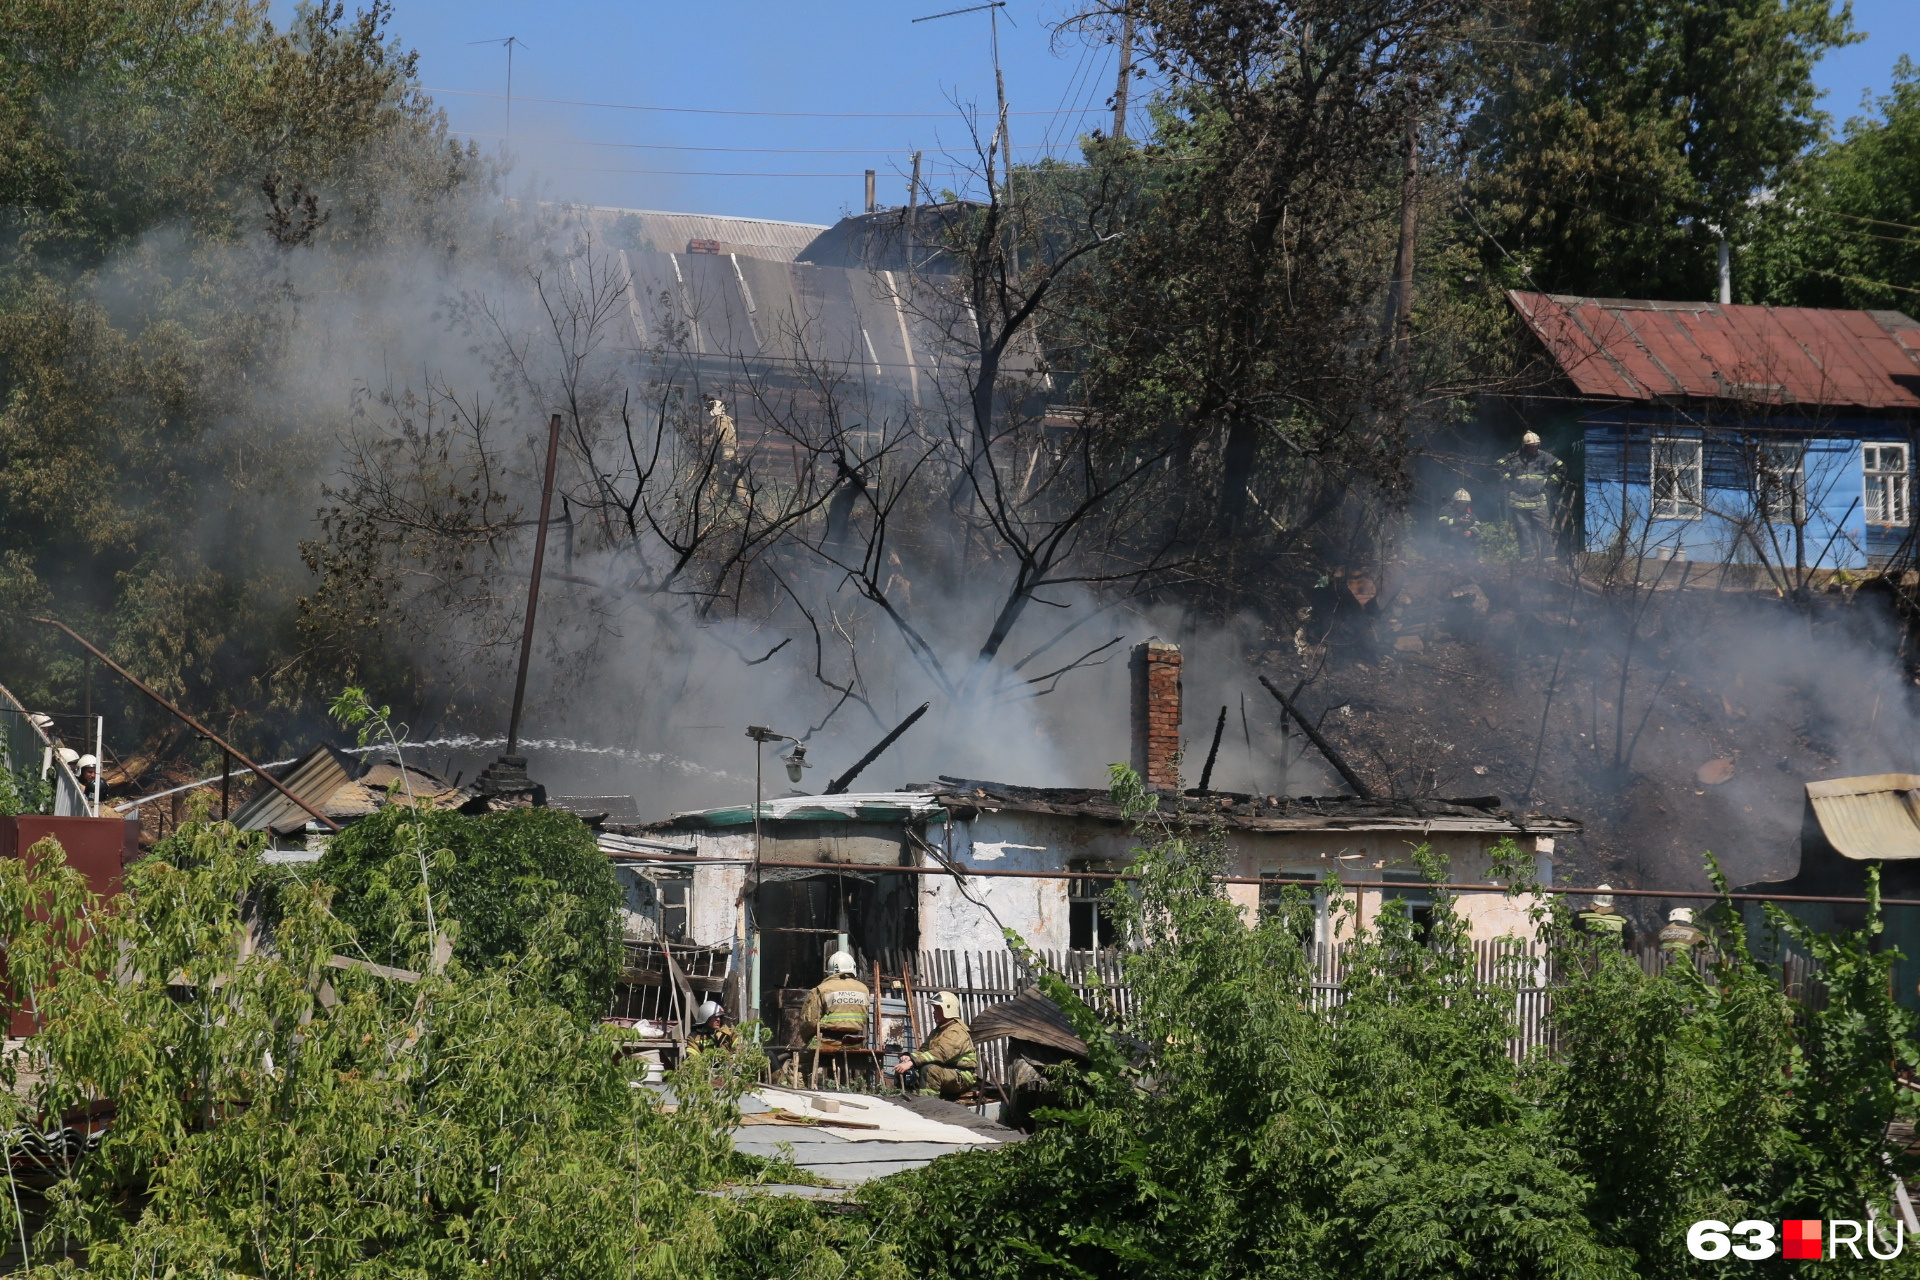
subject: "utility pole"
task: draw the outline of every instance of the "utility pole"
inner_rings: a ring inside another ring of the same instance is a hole
[[[991,46],[995,72],[1003,171],[1004,175],[1003,190],[1006,199],[1011,203],[1011,144],[1008,107],[1001,64],[998,51],[997,26],[998,10],[1004,3],[989,7],[992,37]]]
[[[1129,85],[1132,68],[1132,58],[1135,29],[1133,12],[1130,3],[1123,8],[1121,33],[1118,54],[1118,70],[1114,103],[1114,120],[1112,134],[1116,140],[1126,139]]]
[[[1385,321],[1386,337],[1396,362],[1404,363],[1410,335],[1416,219],[1417,177],[1417,121],[1410,112],[1406,126],[1402,190],[1401,224]]]
[[[524,705],[524,697],[535,627],[535,619],[539,595],[562,421],[559,413],[551,415],[543,483],[523,628],[523,634],[507,741],[506,758],[516,758]]]
[[[906,265],[910,276],[916,265],[917,255],[917,214],[921,181],[922,152],[915,150],[912,155],[912,176],[910,185],[907,222]]]

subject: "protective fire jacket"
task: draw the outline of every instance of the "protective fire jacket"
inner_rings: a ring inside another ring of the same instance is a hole
[[[977,1058],[970,1030],[964,1021],[953,1017],[945,1021],[930,1035],[925,1044],[911,1055],[913,1061],[919,1066],[938,1065],[951,1067],[970,1079],[977,1068]]]
[[[1565,465],[1542,448],[1529,458],[1522,452],[1517,452],[1501,459],[1499,463],[1500,477],[1505,487],[1509,509],[1523,510],[1545,508],[1548,498],[1548,485],[1562,483],[1565,479]]]
[[[843,1038],[864,1033],[870,1015],[872,996],[866,984],[851,976],[834,976],[828,978],[810,992],[802,1013],[803,1024],[816,1027],[819,1034],[834,1038]]]

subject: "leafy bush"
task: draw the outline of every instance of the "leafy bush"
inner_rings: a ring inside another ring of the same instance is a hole
[[[424,904],[420,899],[423,857],[431,866],[435,911],[441,921],[455,920],[453,958],[471,968],[489,968],[527,955],[537,934],[544,938],[548,964],[547,995],[587,1017],[605,1011],[620,962],[618,881],[587,827],[572,815],[550,808],[517,809],[479,816],[420,810],[396,802],[353,824],[329,842],[317,874],[335,889],[334,914],[354,928],[370,959],[404,966],[425,962]]]
[[[725,1184],[754,1184],[770,1170],[730,1150],[740,1094],[765,1064],[756,1051],[699,1054],[671,1077],[674,1106],[638,1084],[636,1061],[618,1054],[615,1033],[581,1020],[546,997],[553,984],[538,942],[513,964],[469,970],[455,963],[412,984],[327,965],[349,932],[331,913],[325,883],[282,885],[284,914],[269,946],[247,929],[246,906],[259,882],[258,841],[223,824],[194,824],[158,856],[129,868],[125,896],[103,905],[48,840],[27,860],[0,860],[0,936],[17,992],[43,1016],[45,1031],[8,1056],[0,1112],[11,1140],[87,1113],[109,1122],[96,1150],[34,1144],[49,1174],[43,1184],[15,1178],[17,1147],[0,1200],[0,1240],[26,1241],[35,1262],[75,1259],[82,1274],[110,1277],[494,1277],[544,1280],[789,1275],[818,1280],[902,1280],[889,1250],[870,1246],[870,1232],[800,1205],[708,1193]]]

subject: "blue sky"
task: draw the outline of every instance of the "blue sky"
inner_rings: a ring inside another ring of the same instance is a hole
[[[935,190],[962,182],[972,146],[959,107],[979,107],[983,130],[991,129],[994,95],[988,15],[972,13],[915,24],[911,18],[961,6],[969,0],[786,0],[711,0],[698,4],[600,0],[537,4],[508,0],[397,0],[393,30],[420,55],[422,77],[456,129],[499,147],[507,130],[506,54],[500,45],[470,43],[515,35],[525,42],[513,57],[512,151],[518,158],[517,181],[534,180],[547,195],[602,204],[828,222],[861,205],[864,169],[876,169],[882,204],[903,201],[912,150],[921,148]],[[1067,151],[1078,131],[1109,122],[1115,51],[1049,29],[1068,9],[1056,0],[1010,0],[998,28],[1016,159]],[[1854,0],[1855,23],[1870,38],[1829,56],[1820,69],[1826,108],[1839,120],[1858,113],[1862,92],[1884,92],[1901,53],[1920,55],[1920,4],[1913,0]]]

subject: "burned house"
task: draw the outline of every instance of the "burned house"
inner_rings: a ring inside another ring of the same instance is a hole
[[[620,866],[632,909],[658,937],[686,948],[731,951],[738,959],[738,995],[746,1014],[774,1021],[784,992],[810,988],[822,979],[826,957],[837,948],[854,952],[865,975],[876,962],[899,973],[898,957],[928,952],[987,957],[1005,953],[1003,925],[1043,952],[1092,952],[1116,945],[1105,895],[1136,854],[1134,825],[1104,789],[1030,787],[983,780],[944,777],[893,792],[788,797],[765,802],[756,816],[752,803],[679,814],[647,825],[610,827],[600,845]],[[1511,840],[1549,884],[1556,841],[1580,830],[1571,820],[1511,812],[1493,798],[1460,800],[1283,797],[1179,790],[1179,650],[1154,640],[1136,649],[1134,756],[1164,809],[1216,834],[1226,855],[1230,895],[1251,921],[1296,883],[1315,898],[1318,941],[1337,942],[1359,921],[1370,922],[1388,899],[1404,899],[1418,918],[1432,894],[1412,855],[1424,846],[1441,860],[1453,882],[1487,884],[1496,847]],[[1532,936],[1531,900],[1489,891],[1459,895],[1475,940]],[[1329,894],[1328,879],[1360,883],[1347,894]]]
[[[1561,296],[1514,291],[1508,297],[1556,372],[1554,385],[1527,419],[1572,467],[1583,509],[1585,550],[1600,552],[1623,548],[1647,558],[1839,569],[1878,567],[1909,547],[1916,426],[1920,426],[1920,324],[1900,312],[1831,310]]]

